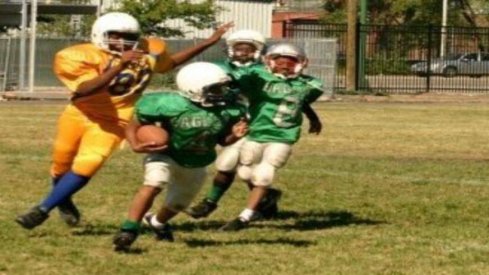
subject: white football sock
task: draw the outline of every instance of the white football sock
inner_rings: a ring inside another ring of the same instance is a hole
[[[165,224],[166,223],[162,223],[157,220],[157,215],[153,215],[150,222],[153,227],[158,228],[163,228]]]
[[[246,208],[240,213],[239,217],[241,221],[245,222],[249,222],[253,216],[255,212],[255,211],[251,209]]]

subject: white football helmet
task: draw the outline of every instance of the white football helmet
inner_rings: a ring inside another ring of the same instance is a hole
[[[217,65],[207,62],[196,62],[185,66],[176,74],[176,84],[182,95],[194,102],[198,103],[202,106],[207,107],[218,105],[224,105],[226,100],[227,93],[229,89],[228,83],[232,80],[226,73],[226,72]]]
[[[263,49],[265,44],[265,40],[264,36],[260,33],[256,31],[252,30],[241,30],[231,33],[226,40],[228,55],[232,60],[235,54],[233,47],[234,45],[240,43],[248,43],[253,44],[256,48],[254,55],[254,60],[255,62],[260,60],[261,53]]]
[[[294,74],[289,75],[284,77],[289,78],[294,78],[298,76],[307,65],[308,61],[305,51],[301,48],[291,43],[282,42],[273,45],[268,48],[264,56],[264,62],[267,67],[270,71],[273,71],[275,64],[274,60],[278,57],[285,56],[291,57],[297,59],[297,64],[294,70]],[[283,75],[278,75],[283,77]]]
[[[124,45],[128,45],[134,48],[136,47],[138,42],[140,33],[141,33],[140,26],[137,20],[132,16],[126,13],[116,12],[110,12],[98,18],[94,23],[92,27],[91,38],[92,43],[98,47],[105,50],[110,51],[109,44],[113,41],[109,41],[108,32],[117,32],[121,33],[134,34],[135,39],[124,40]]]

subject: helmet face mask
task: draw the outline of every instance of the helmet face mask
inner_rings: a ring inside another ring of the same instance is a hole
[[[120,54],[120,52],[136,48],[139,40],[139,37],[141,33],[139,24],[135,18],[128,14],[119,12],[111,12],[99,17],[95,22],[92,27],[91,39],[93,44],[102,49],[116,54]]]
[[[251,62],[251,63],[256,61],[256,57],[255,57],[257,49],[255,45],[251,43],[241,42],[239,43],[233,44],[232,49],[233,54],[231,60],[240,64],[246,64]]]
[[[278,76],[282,78],[295,78],[299,76],[307,65],[308,61],[305,52],[299,47],[289,43],[279,43],[269,47],[264,57],[264,62],[269,71]]]
[[[110,31],[105,34],[104,42],[108,45],[109,50],[114,51],[122,52],[123,51],[131,50],[136,48],[139,40],[139,34],[135,33],[125,33],[113,31]]]
[[[264,36],[260,33],[256,31],[252,30],[240,30],[231,34],[226,40],[228,55],[229,59],[237,66],[246,66],[251,64],[260,60],[261,54],[265,44],[265,40]],[[254,47],[253,51],[247,53],[245,58],[245,54],[239,51],[244,45],[248,45],[248,47]]]
[[[230,89],[229,86],[231,79],[226,73],[225,71],[215,64],[206,62],[196,62],[185,66],[177,73],[176,80],[178,88],[180,91],[181,95],[198,104],[204,107],[210,107],[214,106],[225,105],[228,93]]]
[[[204,107],[204,104],[208,106],[223,105],[225,104],[227,97],[228,94],[230,90],[229,83],[230,85],[230,81],[225,81],[223,82],[216,83],[203,87],[202,90],[203,90],[202,94],[204,99],[203,105]]]

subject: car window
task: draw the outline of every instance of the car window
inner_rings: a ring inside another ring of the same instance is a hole
[[[469,61],[476,61],[477,59],[477,53],[473,53],[465,55],[463,59]]]
[[[448,58],[445,59],[452,60],[457,60],[463,55],[461,54],[452,54],[446,57]]]

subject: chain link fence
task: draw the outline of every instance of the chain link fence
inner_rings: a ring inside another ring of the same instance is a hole
[[[67,94],[62,85],[55,76],[52,69],[52,64],[55,53],[64,48],[71,45],[84,42],[83,41],[74,39],[44,38],[37,38],[36,43],[34,77],[34,97],[41,97],[45,96],[50,97],[60,94],[65,97]],[[289,41],[304,48],[310,59],[309,65],[305,72],[321,79],[325,82],[326,94],[327,97],[332,96],[333,92],[334,84],[336,57],[336,45],[337,43],[335,39],[321,39],[295,40],[293,39]],[[0,38],[0,91],[24,92],[19,89],[28,86],[28,65],[29,49],[24,53],[26,64],[21,64],[20,38]],[[223,40],[216,45],[208,49],[196,57],[191,61],[207,61],[212,62],[224,59],[226,58],[226,46]],[[183,40],[173,40],[166,40],[170,52],[175,52],[199,43],[201,39]],[[155,76],[149,88],[150,89],[159,89],[172,84],[174,72],[161,76]],[[268,43],[276,43],[284,40],[269,40]],[[27,38],[26,45],[30,44]]]

